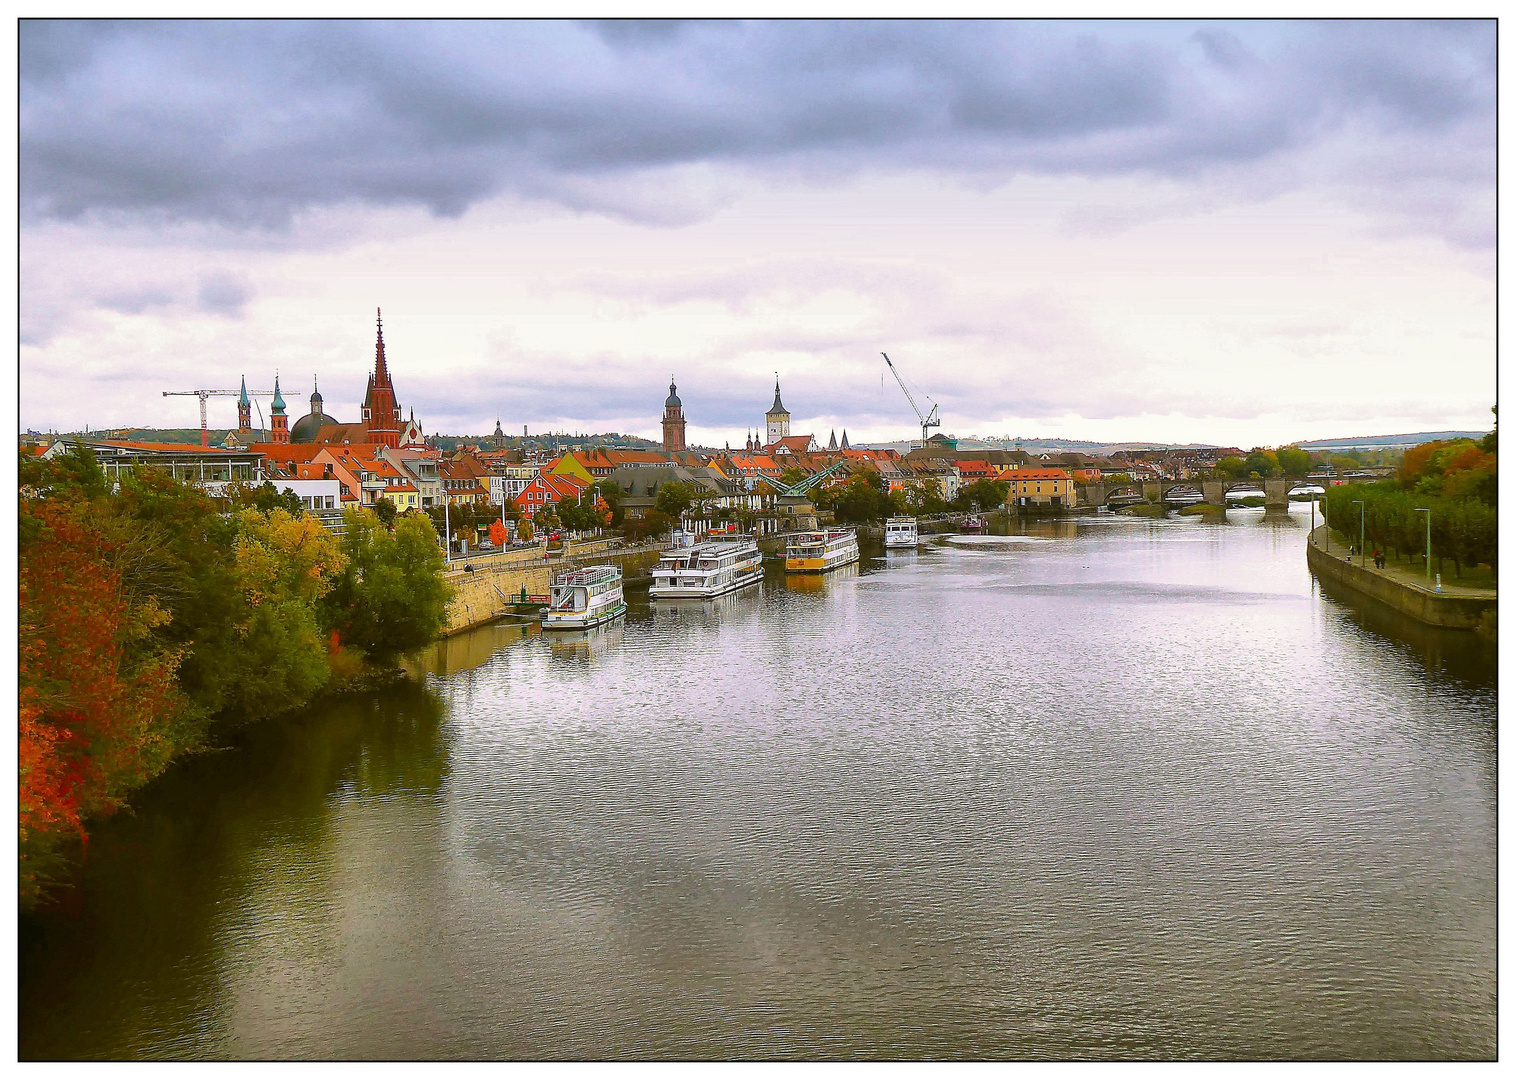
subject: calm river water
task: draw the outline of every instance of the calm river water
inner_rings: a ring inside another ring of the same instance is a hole
[[[339,701],[176,769],[97,835],[79,885],[54,912],[21,924],[19,1033],[21,1057],[514,1058],[556,1057],[1487,1058],[1496,1053],[1496,693],[1494,659],[1472,634],[1435,634],[1325,596],[1305,569],[1305,508],[1289,517],[1235,511],[1226,525],[1105,517],[1026,526],[1021,535],[953,539],[813,583],[772,574],[759,591],[706,606],[634,603],[623,628],[558,642],[504,622],[445,642],[419,661],[420,681]]]

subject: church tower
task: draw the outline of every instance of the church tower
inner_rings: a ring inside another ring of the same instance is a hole
[[[288,443],[290,439],[285,412],[286,406],[281,394],[278,376],[276,374],[275,389],[270,414],[271,436],[271,442],[275,444],[283,444]]]
[[[250,434],[252,430],[251,423],[251,403],[246,388],[244,375],[241,384],[241,389],[238,401],[238,428],[239,434],[246,435]]]
[[[780,439],[787,437],[790,432],[790,414],[785,409],[781,401],[778,377],[776,372],[775,396],[773,404],[766,414],[766,434],[765,445],[772,445]]]
[[[686,449],[685,438],[686,425],[681,402],[676,392],[676,387],[672,377],[669,387],[669,395],[665,403],[665,411],[662,423],[663,427],[663,443],[666,451],[682,451]]]
[[[378,315],[375,371],[370,377],[367,391],[361,412],[361,420],[368,430],[368,442],[394,447],[399,445],[403,424],[402,418],[387,368],[382,331],[382,310]]]

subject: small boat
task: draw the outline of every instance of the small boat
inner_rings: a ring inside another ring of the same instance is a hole
[[[860,554],[854,529],[832,528],[820,531],[795,534],[788,542],[785,569],[791,573],[810,573],[825,572],[857,562]]]
[[[731,535],[703,541],[691,547],[676,549],[664,555],[652,571],[653,583],[648,590],[650,599],[711,599],[758,583],[763,579],[762,556],[755,539],[749,536]]]
[[[582,630],[608,623],[626,614],[621,569],[613,565],[597,565],[562,573],[551,587],[548,606],[544,611],[542,630]]]
[[[918,533],[917,522],[914,517],[893,517],[886,520],[884,540],[886,548],[915,548],[918,543]]]
[[[983,530],[984,526],[984,519],[977,515],[970,515],[964,519],[961,527],[963,532],[978,532]]]

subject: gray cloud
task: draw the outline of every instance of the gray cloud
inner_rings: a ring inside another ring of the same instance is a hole
[[[239,276],[227,271],[213,271],[202,276],[198,290],[198,308],[207,313],[236,317],[240,316],[245,305],[251,297],[251,289]]]
[[[418,205],[451,216],[486,198],[506,192],[663,225],[711,212],[721,192],[657,191],[659,171],[711,164],[825,177],[878,168],[929,168],[991,183],[1023,171],[1095,175],[1136,172],[1182,178],[1246,167],[1337,140],[1333,182],[1368,199],[1404,185],[1418,196],[1401,212],[1465,245],[1493,239],[1459,209],[1472,202],[1482,219],[1494,174],[1494,23],[1055,23],[809,22],[710,23],[24,22],[20,31],[20,169],[22,209],[27,218],[151,220],[281,228],[304,209],[347,204]],[[1384,176],[1384,146],[1396,157],[1398,175]]]

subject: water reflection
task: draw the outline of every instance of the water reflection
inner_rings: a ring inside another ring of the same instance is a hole
[[[548,641],[552,658],[556,661],[571,662],[587,661],[597,656],[603,656],[612,650],[620,643],[623,631],[623,620],[584,630],[556,631],[542,635]]]
[[[705,600],[685,598],[656,600],[651,602],[651,613],[655,621],[712,628],[725,623],[753,616],[760,611],[766,590],[772,592],[774,588],[763,581],[752,586],[726,595]]]
[[[667,606],[629,589],[629,619],[584,648],[503,623],[454,638],[417,662],[430,690],[399,687],[341,704],[255,746],[183,769],[102,836],[80,888],[77,915],[53,913],[23,938],[22,1056],[637,1057],[1491,1057],[1495,1051],[1495,688],[1492,663],[1473,636],[1420,638],[1317,587],[1303,564],[1303,516],[1218,521],[1097,517],[1013,524],[1006,535],[939,538],[907,558],[865,549],[866,564],[816,579],[768,567],[763,587],[702,606]]]
[[[346,858],[338,830],[344,807],[402,800],[411,809],[432,805],[448,775],[449,751],[442,734],[442,696],[414,682],[396,682],[380,693],[341,697],[306,715],[271,723],[243,734],[230,751],[209,753],[175,768],[136,801],[136,811],[100,826],[65,905],[21,921],[18,954],[20,982],[19,1050],[22,1058],[219,1057],[240,1054],[238,1005],[227,972],[255,964],[269,993],[280,999],[273,1015],[290,1015],[297,1007],[288,978],[313,960],[311,949],[331,922],[331,874]],[[305,1046],[311,1057],[325,1053],[319,1039]]]

